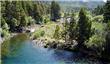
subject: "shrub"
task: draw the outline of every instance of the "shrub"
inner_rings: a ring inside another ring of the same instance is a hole
[[[18,26],[18,22],[20,22],[16,19],[14,17],[11,21],[10,25],[12,26],[10,27],[14,27]]]
[[[94,17],[93,16],[92,21],[99,22],[103,22],[103,16],[101,15],[99,15]]]
[[[8,30],[9,28],[8,24],[6,22],[2,27],[2,29],[4,29]]]
[[[60,37],[60,33],[59,32],[60,28],[57,24],[56,27],[53,37],[56,39],[59,39]]]
[[[48,22],[50,22],[50,19],[47,17],[46,16],[43,20],[46,25]]]
[[[42,30],[38,30],[40,31],[37,31],[33,34],[35,39],[40,37],[44,36],[45,32]]]
[[[28,19],[28,25],[34,24],[35,22],[35,20],[30,16],[26,18]]]
[[[6,37],[6,38],[10,35],[8,31],[6,30],[2,30],[1,35],[1,37]]]
[[[92,46],[98,47],[102,47],[104,44],[104,40],[105,42],[104,36],[98,35],[92,35],[94,36],[90,37],[88,42],[86,43],[85,43],[87,47],[91,47],[92,49]]]

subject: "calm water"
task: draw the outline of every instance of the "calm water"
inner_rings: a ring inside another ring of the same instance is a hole
[[[3,48],[1,48],[2,54],[1,52],[2,56],[2,64],[96,64],[96,62],[88,61],[87,59],[81,58],[79,59],[78,57],[81,55],[78,53],[61,50],[50,49],[37,46],[36,44],[29,40],[27,36],[25,34],[21,34],[19,35],[18,35],[12,38],[11,39],[4,42],[1,47]]]

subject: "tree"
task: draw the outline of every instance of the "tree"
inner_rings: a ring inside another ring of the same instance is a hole
[[[93,11],[94,14],[99,15],[103,14],[104,12],[103,6],[99,5],[98,4],[97,9],[96,7]]]
[[[106,30],[105,43],[104,49],[102,53],[102,57],[106,59],[109,59],[110,61],[110,20],[107,24]]]
[[[68,39],[68,34],[69,22],[68,24],[67,19],[63,24],[64,29],[63,30],[61,34],[62,37],[65,41],[66,43]]]
[[[107,23],[110,19],[110,1],[108,0],[107,1],[107,2],[104,7],[105,8],[104,13],[104,22]]]
[[[89,39],[91,32],[91,23],[87,17],[84,9],[82,7],[79,13],[79,17],[78,26],[78,46],[83,46],[85,41]]]
[[[8,1],[6,1],[6,4],[5,15],[6,16],[8,21],[9,21],[13,18],[12,14],[13,16],[13,6],[12,2]]]
[[[26,26],[31,24],[32,22],[33,24],[36,19],[36,23],[41,23],[43,19],[42,20],[42,15],[43,17],[45,10],[46,12],[46,9],[44,10],[46,4],[45,4],[42,2],[36,1],[38,2],[28,1],[27,2],[21,1],[2,1],[1,6],[1,16],[4,17],[0,20],[2,20],[1,24],[2,26],[6,26],[5,22],[6,23],[7,23],[10,28],[10,30],[14,32],[14,31],[21,30],[22,30],[22,28]]]
[[[1,28],[6,22],[6,21],[2,16],[1,21]]]
[[[55,21],[60,18],[60,8],[59,4],[54,1],[52,1],[51,4],[51,20],[54,21]]]
[[[36,23],[38,23],[42,22],[42,16],[40,12],[40,9],[38,4],[34,4],[34,15],[33,16],[36,21]]]
[[[20,23],[20,26],[25,26],[23,27],[27,26],[28,22],[27,16],[25,14],[23,15],[22,15]]]
[[[102,57],[110,60],[110,54],[109,56],[110,52],[110,1],[108,0],[107,1],[105,5],[104,16],[104,21],[107,25],[106,30],[105,34],[106,32],[105,40],[105,44],[104,49],[102,53]]]
[[[12,18],[10,22],[9,20],[10,24],[7,24],[11,27],[10,28],[9,30],[13,32],[14,31],[16,30],[16,26],[18,26],[18,22],[17,19],[13,18]]]

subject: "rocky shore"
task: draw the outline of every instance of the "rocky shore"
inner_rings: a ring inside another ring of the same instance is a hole
[[[77,43],[77,41],[73,40],[74,41],[70,43],[69,41],[67,42],[64,41],[66,40],[57,40],[50,38],[46,38],[42,37],[42,38],[35,39],[33,40],[32,38],[32,40],[35,44],[33,45],[35,45],[46,48],[52,48],[62,50],[74,51],[75,53],[75,51],[79,52],[83,55],[83,57],[87,58],[92,61],[94,61],[99,60],[100,62],[101,57],[98,56],[100,55],[96,54],[98,53],[94,51],[94,50],[86,48],[81,48],[77,51],[76,49]]]
[[[68,42],[65,42],[65,40],[57,40],[50,38],[40,38],[32,40],[32,41],[36,43],[37,46],[40,46],[46,48],[52,48],[56,49],[69,50],[73,50],[74,48],[77,44],[77,43],[74,39],[72,43]]]

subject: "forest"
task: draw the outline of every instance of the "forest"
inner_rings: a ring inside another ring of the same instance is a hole
[[[10,43],[9,42],[5,42],[4,44],[4,41],[13,37],[16,35],[24,33],[29,36],[29,40],[35,41],[36,45],[40,45],[45,48],[50,48],[54,49],[63,50],[74,52],[79,52],[84,55],[83,56],[83,57],[91,59],[94,61],[97,60],[95,59],[101,60],[102,64],[109,64],[110,62],[110,19],[110,1],[108,0],[100,5],[101,4],[98,4],[94,7],[87,7],[85,4],[86,2],[81,3],[82,5],[79,7],[75,7],[75,6],[71,1],[72,6],[71,7],[67,6],[70,4],[63,4],[62,1],[33,1],[29,0],[31,1],[1,1],[1,26],[0,30],[1,36],[0,44],[1,46],[1,64],[5,64],[6,63],[2,63],[4,61],[4,57],[8,57],[8,55],[6,54],[10,53],[8,48],[12,46],[8,44]],[[15,42],[15,47],[17,46]],[[84,3],[84,6],[81,6],[83,5]],[[3,60],[2,58],[3,56]]]

